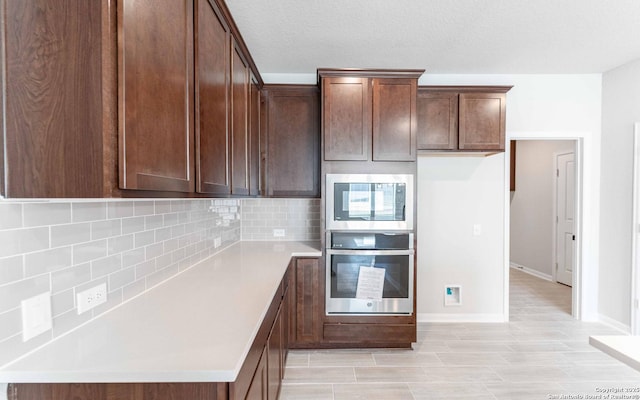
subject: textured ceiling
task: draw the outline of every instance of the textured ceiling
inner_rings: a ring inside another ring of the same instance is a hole
[[[445,74],[537,73],[596,73],[603,72],[640,57],[640,0],[337,0],[225,0],[261,73],[315,73],[317,67],[394,68],[425,68],[428,73]]]

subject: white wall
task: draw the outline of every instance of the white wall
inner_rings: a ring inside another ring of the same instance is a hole
[[[597,319],[598,277],[598,217],[601,111],[601,74],[577,75],[425,75],[420,79],[420,85],[514,85],[507,95],[507,139],[542,139],[546,138],[577,139],[582,140],[584,184],[582,188],[583,207],[581,260],[583,269],[580,298],[584,307],[581,311],[581,318],[588,320]],[[485,203],[481,212],[499,220],[503,224],[500,229],[488,230],[483,227],[482,239],[490,242],[491,246],[478,249],[471,247],[464,249],[467,259],[491,261],[469,263],[460,270],[430,272],[427,255],[420,248],[428,245],[424,240],[435,236],[441,226],[423,218],[420,213],[423,200],[434,194],[419,188],[418,219],[418,318],[422,320],[445,319],[456,319],[456,312],[461,314],[459,320],[488,320],[500,312],[504,320],[508,318],[508,298],[503,294],[507,292],[509,242],[508,238],[509,220],[508,209],[509,199],[508,182],[505,172],[508,167],[504,153],[478,161],[477,171],[457,183],[458,187],[445,193],[438,201],[451,207],[442,207],[439,211],[453,216],[456,211],[457,196],[461,193],[481,198]],[[468,282],[463,289],[463,301],[478,304],[472,309],[453,312],[450,307],[440,309],[441,316],[431,315],[437,305],[429,292],[442,293],[441,281],[450,281],[462,275],[478,276],[477,267],[480,263],[483,278]],[[452,219],[447,229],[465,234],[474,223],[474,215],[463,214],[460,218]],[[469,168],[464,158],[441,159],[438,168],[462,172]],[[445,254],[453,261],[457,261],[461,249],[450,243],[440,242],[439,254],[444,254],[438,262],[444,262]],[[435,188],[432,182],[422,182],[422,177],[431,174],[426,168],[433,167],[432,162],[418,162],[418,183],[429,188]],[[501,192],[503,201],[494,201],[493,190]],[[502,179],[499,188],[495,189],[493,179]],[[476,292],[483,300],[471,297]],[[496,292],[501,304],[496,303]]]
[[[516,159],[516,190],[512,194],[510,210],[510,262],[531,270],[550,280],[553,274],[553,254],[555,246],[553,242],[553,232],[555,228],[554,217],[554,191],[555,181],[554,154],[575,151],[575,142],[559,140],[522,140],[517,142]]]
[[[610,319],[626,327],[630,327],[631,283],[632,208],[633,162],[633,123],[640,121],[640,59],[607,72],[603,76],[602,123],[602,159],[600,207],[601,223],[600,260],[600,280],[599,287],[602,294],[599,299],[599,312],[605,319]]]
[[[427,71],[419,80],[419,85],[514,85],[507,95],[507,138],[526,138],[543,139],[548,137],[580,140],[583,153],[583,214],[579,259],[582,263],[581,290],[578,294],[584,307],[581,311],[582,319],[597,320],[598,283],[599,217],[599,186],[602,76],[598,74],[570,75],[431,75]],[[418,162],[418,181],[423,189],[449,186],[439,204],[452,204],[450,208],[442,207],[441,212],[454,213],[458,193],[480,194],[485,180],[489,179],[490,192],[484,194],[486,203],[482,212],[499,220],[503,228],[492,230],[483,229],[482,240],[490,242],[488,249],[467,254],[469,259],[487,258],[488,262],[481,261],[482,269],[474,269],[479,263],[471,263],[455,270],[439,269],[437,273],[430,271],[421,248],[427,245],[422,237],[435,237],[434,229],[441,226],[424,219],[420,214],[422,198],[430,195],[429,190],[419,198],[418,218],[424,222],[418,225],[418,277],[417,310],[419,319],[433,318],[435,307],[441,304],[442,282],[452,283],[463,275],[483,275],[487,278],[465,284],[463,288],[463,303],[476,302],[477,306],[454,313],[449,310],[441,310],[441,320],[448,317],[469,320],[484,320],[499,317],[506,320],[508,313],[508,304],[506,279],[508,275],[508,215],[505,211],[509,203],[508,181],[505,173],[507,153],[472,162],[478,164],[472,167],[462,157]],[[316,74],[263,74],[266,83],[316,83]],[[427,175],[436,162],[438,167],[456,173],[468,173],[467,179],[446,184],[436,181],[437,176]],[[450,230],[467,234],[474,221],[460,217],[452,220]],[[440,262],[449,254],[451,262],[456,261],[458,247],[453,242],[442,243]],[[494,189],[504,196],[501,201],[494,201]],[[498,189],[494,187],[494,179],[504,180]],[[430,176],[430,181],[421,182],[423,176]],[[470,218],[476,215],[463,214]]]
[[[503,173],[504,153],[487,157],[435,157],[419,156],[418,161],[418,223],[417,236],[418,266],[417,295],[419,319],[423,321],[457,320],[474,321],[504,321],[503,308],[504,268],[503,247],[504,225],[504,177]],[[444,285],[461,285],[462,306],[444,306]],[[480,225],[481,233],[478,237],[473,235],[474,224]]]

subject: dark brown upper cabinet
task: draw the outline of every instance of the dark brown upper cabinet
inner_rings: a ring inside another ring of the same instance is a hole
[[[416,100],[417,80],[424,70],[370,70],[338,69],[317,69],[322,92],[322,129],[324,141],[324,161],[415,161],[417,130]]]
[[[506,92],[512,87],[508,86],[441,87],[431,86],[418,88],[418,150],[451,151],[500,152],[505,150]]]
[[[193,59],[193,0],[142,2],[130,0],[118,0],[118,50],[119,106],[119,155],[120,189],[159,190],[183,192],[193,192],[195,188],[194,150]]]
[[[261,174],[263,170],[261,166],[261,129],[262,124],[261,99],[261,90],[253,74],[251,76],[249,114],[249,195],[254,196],[262,195],[263,188],[262,183]]]
[[[195,47],[196,61],[196,97],[196,160],[197,192],[226,195],[231,193],[230,170],[230,98],[231,76],[230,57],[220,55],[230,55],[231,32],[217,8],[206,0],[196,0],[197,6],[195,17],[195,25],[197,32]]]
[[[102,70],[114,72],[116,62],[103,64],[103,53],[107,53],[115,47],[115,32],[112,25],[101,26],[101,19],[108,9],[108,2],[67,0],[52,2],[36,0],[1,1],[1,14],[3,55],[1,60],[3,113],[4,134],[0,134],[0,194],[7,197],[18,198],[102,197],[105,193],[110,194],[117,181],[117,170],[114,161],[117,155],[114,121],[115,108],[106,96],[115,90],[101,74]],[[103,30],[106,35],[113,35],[113,42],[102,43]],[[111,126],[110,133],[103,138],[103,124]]]
[[[0,136],[0,195],[14,198],[187,196],[249,194],[251,186],[249,76],[253,76],[258,91],[263,84],[253,61],[224,2],[220,0],[158,0],[154,1],[108,0],[94,2],[23,0],[2,2],[2,41],[5,51],[0,67],[5,77],[2,82],[4,136]]]
[[[250,79],[248,66],[242,54],[234,41],[233,46],[231,59],[232,69],[231,80],[232,84],[231,89],[231,167],[232,176],[231,178],[232,188],[231,193],[238,195],[249,195],[249,111]]]
[[[266,190],[269,197],[319,197],[320,193],[319,176],[319,89],[315,86],[289,85],[265,85],[266,105],[268,111],[267,120],[267,147]]]
[[[416,104],[417,79],[392,78],[382,79],[372,78],[373,92],[373,123],[372,127],[373,137],[372,147],[374,161],[414,161],[416,157],[416,139],[417,135]]]

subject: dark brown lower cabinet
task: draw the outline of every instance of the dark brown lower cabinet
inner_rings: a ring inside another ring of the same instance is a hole
[[[42,384],[10,384],[8,391],[8,400],[20,400],[24,399],[35,400],[151,400],[222,400],[227,399],[228,384],[224,383],[108,383],[104,384],[88,383],[60,383],[52,384],[44,383]]]
[[[269,380],[268,357],[268,353],[267,349],[264,349],[259,361],[255,374],[244,399],[249,400],[264,400],[268,399],[269,390]]]
[[[324,290],[322,283],[322,275],[318,258],[298,258],[294,260],[292,292],[291,296],[293,309],[291,310],[290,329],[290,348],[312,348],[317,346],[321,339],[322,333],[322,294]]]

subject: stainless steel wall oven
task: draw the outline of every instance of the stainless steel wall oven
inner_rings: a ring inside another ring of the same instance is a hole
[[[413,233],[356,232],[329,232],[327,236],[326,267],[326,315],[355,314],[368,314],[409,315],[413,313],[414,267]]]

